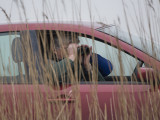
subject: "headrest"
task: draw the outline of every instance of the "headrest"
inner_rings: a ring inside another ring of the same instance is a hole
[[[17,37],[13,39],[12,46],[12,57],[14,61],[14,62],[19,63],[17,62],[22,62],[23,58],[22,48],[22,44],[20,38],[21,37]]]

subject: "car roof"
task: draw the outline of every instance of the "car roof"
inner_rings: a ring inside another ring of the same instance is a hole
[[[82,21],[31,21],[27,22],[28,21],[24,22],[14,22],[4,23],[0,23],[0,26],[6,27],[5,26],[7,27],[8,25],[13,26],[17,26],[29,24],[30,25],[47,24],[62,25],[76,25],[80,26],[87,27],[94,29],[97,29],[102,27],[106,24],[104,24],[101,22],[96,22]],[[0,31],[1,30],[4,28],[0,27]]]

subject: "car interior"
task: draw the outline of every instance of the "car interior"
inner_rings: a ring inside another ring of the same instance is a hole
[[[143,63],[142,61],[139,61],[135,67],[132,74],[129,76],[109,76],[109,75],[104,77],[105,79],[105,81],[98,81],[99,84],[120,84],[120,82],[123,78],[124,81],[123,84],[142,84],[142,82],[138,79],[137,79],[136,75],[137,77],[137,71],[138,73],[137,69],[140,67],[142,67]],[[51,37],[50,34],[50,33],[54,36],[53,37],[55,36],[53,35],[57,33],[54,31],[52,31],[52,34],[51,31],[45,31],[47,36],[45,37],[47,38]],[[40,38],[40,43],[42,54],[43,56],[44,54],[44,50],[43,48],[42,41]],[[50,45],[49,47],[50,41],[50,39],[46,39],[49,41],[46,42],[46,46],[49,46],[45,48],[48,50],[50,50]],[[84,35],[85,34],[80,34],[80,36],[86,37],[88,38],[92,38],[92,36]],[[105,42],[100,39],[96,38],[95,39],[95,40],[100,42],[103,43]],[[87,84],[90,82],[86,81],[81,81],[81,84]],[[67,32],[67,34],[71,35],[74,33]],[[46,53],[48,57],[48,55],[51,53]],[[106,43],[104,43],[110,45],[112,44]],[[38,32],[40,31],[37,31],[37,34],[39,34]],[[42,35],[42,30],[41,33]],[[115,47],[114,45],[113,47]],[[76,34],[77,36],[77,33]],[[114,70],[114,67],[113,68]]]

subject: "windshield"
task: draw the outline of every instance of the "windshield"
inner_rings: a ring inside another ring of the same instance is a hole
[[[129,32],[124,31],[117,27],[117,26],[111,25],[113,26],[108,26],[101,28],[96,29],[99,31],[107,34],[117,38],[124,42],[134,46],[136,48],[144,52],[145,53],[146,53],[154,58],[158,59],[160,62],[160,55],[159,57],[160,50],[158,46],[159,46],[159,43],[157,41],[153,40],[151,41],[150,39],[144,38],[140,36],[132,35],[134,34],[129,34]]]

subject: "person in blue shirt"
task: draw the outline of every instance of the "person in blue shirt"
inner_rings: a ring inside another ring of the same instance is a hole
[[[98,67],[98,71],[101,73],[102,77],[106,77],[107,76],[112,72],[113,68],[113,66],[111,62],[98,54],[94,53],[91,53],[91,58],[90,56],[89,65],[90,63],[93,67],[93,63],[97,63],[96,64]],[[65,45],[66,47],[72,44],[76,44],[78,46],[82,46],[78,44],[80,43],[78,36],[79,35],[71,36],[70,34],[64,33],[65,34],[60,34],[60,35],[63,39],[63,49]],[[57,53],[57,55],[59,55],[58,59],[60,59],[57,61],[60,61],[65,55],[64,56],[60,54]],[[63,53],[62,51],[58,50],[57,52]],[[52,37],[56,38],[57,34],[56,36],[56,32],[55,35]],[[57,38],[57,43],[58,41],[58,36]],[[90,48],[87,44],[86,46],[88,46]],[[84,46],[86,45],[81,45]],[[56,41],[55,42],[56,44]]]
[[[107,59],[106,59],[100,55],[95,53],[92,53],[92,55],[90,58],[90,62],[92,66],[93,60],[92,60],[94,57],[95,61],[93,61],[98,63],[98,69],[99,71],[102,75],[104,77],[108,76],[112,71],[113,70],[113,66],[111,62]],[[77,38],[73,40],[75,41],[70,41],[70,43],[74,43],[79,44],[80,42],[78,37],[74,37]],[[95,57],[92,56],[94,56],[95,54]]]

